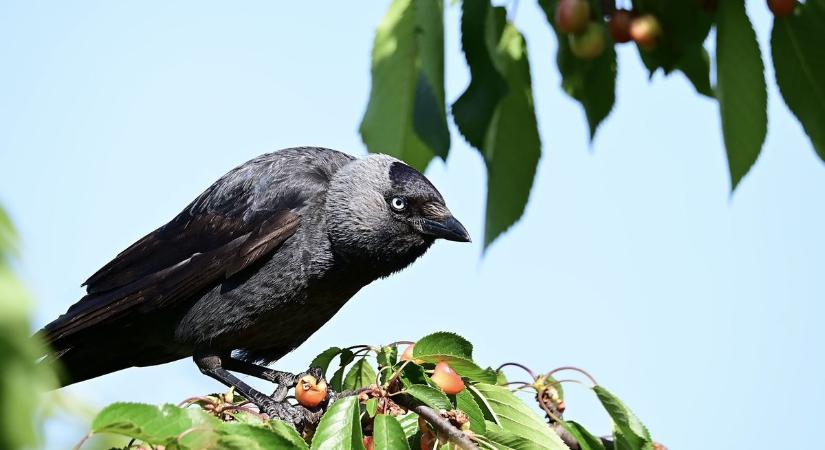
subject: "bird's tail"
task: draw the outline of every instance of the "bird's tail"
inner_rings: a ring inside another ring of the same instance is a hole
[[[57,375],[58,387],[63,387],[133,366],[133,364],[120,358],[111,358],[109,352],[101,352],[85,347],[70,347],[50,352],[44,356],[38,363],[46,366]]]

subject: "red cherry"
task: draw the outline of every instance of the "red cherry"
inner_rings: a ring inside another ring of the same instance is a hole
[[[611,17],[609,18],[608,27],[614,42],[619,43],[629,42],[632,38],[630,34],[630,27],[633,20],[633,17],[631,12],[627,10],[622,10],[620,9],[615,11]]]
[[[590,18],[590,7],[587,0],[560,0],[556,7],[555,14],[555,21],[559,30],[565,33],[580,33],[586,28]]]
[[[446,361],[441,361],[435,366],[435,370],[431,378],[438,387],[448,395],[455,395],[464,390],[465,386],[463,381],[459,375],[452,369]]]
[[[646,14],[636,18],[632,22],[630,28],[630,35],[640,48],[647,50],[651,50],[655,49],[662,34],[662,28],[657,18],[650,14]]]
[[[311,408],[315,407],[322,403],[326,399],[327,393],[327,386],[326,382],[322,380],[319,383],[312,375],[307,375],[301,378],[295,388],[295,396],[298,403],[306,407]]]
[[[794,10],[798,2],[797,0],[767,0],[768,7],[776,17],[785,17],[791,14]]]
[[[604,30],[602,25],[595,23],[590,23],[587,28],[582,34],[568,35],[570,48],[573,54],[578,58],[587,60],[591,60],[597,58],[603,52],[605,43]]]
[[[366,450],[373,450],[374,448],[374,440],[372,436],[365,436],[363,439],[363,443]]]
[[[433,450],[437,445],[437,440],[433,434],[428,431],[421,434],[420,442],[420,450]]]

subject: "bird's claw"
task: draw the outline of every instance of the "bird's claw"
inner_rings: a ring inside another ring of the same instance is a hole
[[[302,373],[294,374],[283,372],[281,378],[277,383],[277,387],[269,398],[277,402],[281,402],[285,400],[288,394],[288,390],[297,386],[301,379],[308,375],[313,376],[319,383],[323,378],[323,374],[321,369],[317,367],[313,367]]]
[[[294,375],[294,379],[292,382],[290,387],[295,387],[300,380],[306,376],[311,376],[319,382],[323,379],[323,373],[321,369],[317,367],[311,367],[304,372]]]
[[[284,401],[272,401],[263,402],[258,405],[261,411],[267,415],[271,419],[278,419],[290,424],[298,430],[302,430],[309,424],[317,423],[324,411],[322,408],[315,408],[311,409],[298,405],[294,405]]]

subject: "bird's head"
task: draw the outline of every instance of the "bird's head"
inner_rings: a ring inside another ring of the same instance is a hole
[[[350,256],[363,257],[369,262],[387,264],[390,271],[399,270],[424,253],[437,238],[469,243],[470,236],[462,224],[453,217],[440,193],[424,175],[402,162],[389,156],[376,154],[353,161],[336,172],[332,178],[326,201],[326,209],[331,240],[337,251]]]

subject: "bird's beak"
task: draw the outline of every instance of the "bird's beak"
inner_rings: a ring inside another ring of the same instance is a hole
[[[423,219],[422,228],[423,233],[438,238],[460,242],[471,242],[470,235],[462,224],[451,215],[447,215],[446,219],[437,220],[426,218]]]

